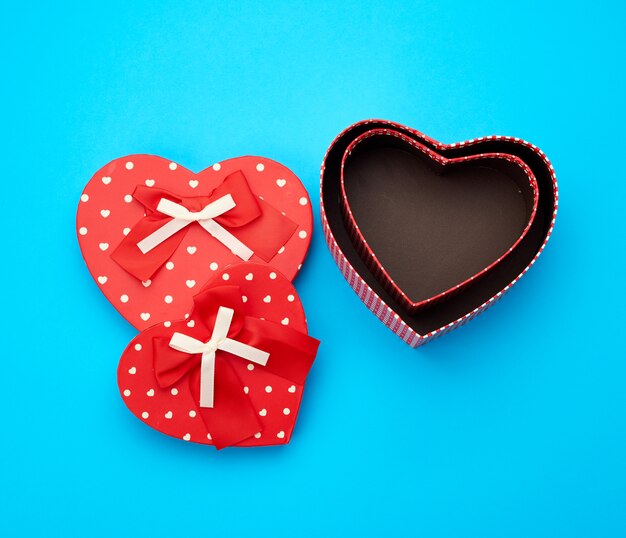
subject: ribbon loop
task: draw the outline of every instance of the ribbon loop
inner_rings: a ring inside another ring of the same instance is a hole
[[[222,350],[250,361],[265,366],[269,358],[270,354],[259,349],[227,337],[233,318],[234,310],[220,305],[211,337],[206,343],[181,333],[174,333],[169,343],[170,347],[178,351],[191,354],[202,354],[200,382],[200,407],[212,408],[214,404],[215,364],[216,351]]]
[[[201,341],[184,334],[176,332],[172,337],[169,344],[175,350],[187,353],[194,354],[204,353],[206,344]]]
[[[208,204],[200,212],[192,212],[185,207],[170,200],[162,197],[156,208],[159,212],[171,217],[181,219],[192,221],[198,221],[217,217],[237,206],[230,193]]]

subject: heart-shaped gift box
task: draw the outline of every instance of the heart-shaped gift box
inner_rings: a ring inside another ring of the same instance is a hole
[[[481,138],[454,144],[442,144],[409,127],[383,120],[366,120],[350,126],[335,139],[327,151],[321,170],[321,214],[324,233],[332,255],[346,280],[369,309],[391,330],[413,348],[465,323],[490,306],[506,292],[533,264],[545,246],[553,228],[558,202],[558,194],[554,170],[545,155],[535,146],[517,138],[495,136]],[[353,231],[347,226],[341,202],[341,163],[350,144],[363,134],[376,129],[384,129],[405,135],[448,159],[498,153],[516,157],[526,164],[536,179],[539,193],[536,214],[530,227],[514,249],[482,278],[476,278],[456,293],[443,298],[427,308],[411,313],[388,291],[363,258],[361,249],[355,244]]]
[[[169,160],[151,155],[133,155],[111,161],[94,175],[83,191],[78,208],[76,225],[80,247],[89,271],[103,293],[118,311],[136,328],[142,329],[159,322],[180,318],[190,311],[193,297],[216,271],[232,263],[243,260],[266,264],[292,280],[300,269],[309,247],[313,223],[309,197],[302,183],[289,169],[270,159],[248,156],[225,160],[196,174]]]
[[[218,271],[194,299],[194,307],[186,319],[163,322],[143,331],[131,341],[121,357],[118,368],[118,385],[125,404],[137,418],[162,433],[181,439],[222,448],[228,446],[255,446],[285,444],[290,440],[304,389],[304,380],[315,357],[319,342],[308,336],[305,316],[299,297],[289,280],[266,265],[251,263],[237,263]]]

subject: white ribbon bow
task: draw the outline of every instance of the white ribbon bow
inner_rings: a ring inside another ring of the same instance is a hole
[[[144,255],[145,254],[170,237],[193,222],[198,222],[203,228],[240,258],[246,261],[252,257],[253,251],[220,225],[214,219],[237,206],[231,195],[227,194],[210,203],[198,212],[192,212],[183,206],[162,197],[156,209],[163,214],[174,218],[136,244]]]
[[[212,408],[214,403],[215,354],[217,350],[222,350],[258,364],[265,366],[271,354],[227,337],[235,310],[225,307],[219,307],[211,339],[205,343],[176,331],[173,335],[168,345],[175,350],[191,354],[202,354],[200,377],[200,406]]]

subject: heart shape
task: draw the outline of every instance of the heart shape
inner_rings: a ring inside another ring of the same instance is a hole
[[[558,190],[554,170],[544,153],[534,145],[517,138],[497,136],[484,137],[451,144],[441,143],[409,127],[385,120],[365,120],[350,126],[337,136],[328,149],[321,170],[321,219],[326,241],[341,273],[365,305],[393,332],[412,347],[417,347],[464,324],[496,302],[534,263],[546,244],[552,232],[558,206]],[[351,233],[346,228],[340,202],[341,163],[346,149],[352,141],[362,134],[373,129],[389,129],[406,135],[448,158],[464,157],[484,153],[503,153],[516,156],[526,163],[535,175],[539,189],[539,199],[536,216],[527,234],[508,257],[491,272],[488,278],[478,279],[456,294],[450,296],[430,307],[411,314],[384,288],[361,257],[353,242]]]
[[[86,186],[81,196],[77,213],[77,231],[81,251],[90,272],[109,301],[135,328],[142,329],[161,321],[180,318],[190,311],[193,294],[218,270],[241,259],[194,222],[178,234],[185,234],[180,243],[167,262],[153,275],[142,281],[133,276],[111,258],[122,241],[145,215],[145,207],[132,196],[135,188],[140,185],[145,189],[162,189],[184,197],[207,196],[231,174],[240,171],[245,177],[252,193],[296,224],[296,230],[267,263],[254,253],[250,261],[267,264],[291,280],[296,276],[308,250],[313,225],[310,201],[303,185],[291,171],[277,162],[261,157],[246,156],[226,160],[196,174],[175,163],[161,157],[146,155],[133,155],[114,160],[96,173]],[[285,186],[277,187],[276,178],[286,178]],[[186,281],[196,281],[196,288],[188,287]],[[123,294],[129,298],[125,303],[119,299]],[[98,277],[106,278],[105,286]]]
[[[210,432],[201,415],[202,411],[192,393],[190,382],[183,378],[165,387],[160,386],[155,376],[154,347],[159,338],[170,339],[176,331],[205,342],[207,335],[200,308],[195,308],[187,319],[159,324],[143,331],[130,342],[120,360],[118,368],[118,383],[121,395],[128,409],[142,421],[160,432],[181,439],[203,444],[214,445],[217,431]],[[233,376],[240,385],[241,394],[248,397],[260,425],[258,431],[236,445],[246,447],[289,443],[302,397],[304,386],[268,371],[271,361],[279,359],[271,353],[266,367],[223,353],[232,369]],[[290,328],[300,334],[307,334],[305,315],[299,298],[291,282],[281,275],[271,279],[271,267],[254,263],[237,263],[217,272],[197,297],[201,297],[206,292],[218,292],[238,286],[238,293],[246,297],[245,310],[246,315],[276,323],[288,316]],[[219,371],[216,367],[215,382],[215,408],[211,411],[220,411],[219,391],[229,389],[220,386]],[[245,275],[251,272],[255,275],[253,281],[246,280]],[[272,296],[271,304],[263,301],[265,296]],[[289,361],[297,359],[291,353]]]
[[[530,168],[517,157],[499,153],[447,158],[404,134],[384,129],[373,129],[359,136],[346,149],[341,164],[341,203],[345,222],[362,257],[384,287],[411,314],[461,290],[473,281],[486,275],[507,257],[523,239],[532,225],[538,204],[538,189],[536,180]]]

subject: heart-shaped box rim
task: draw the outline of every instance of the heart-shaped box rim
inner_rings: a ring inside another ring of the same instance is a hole
[[[430,149],[426,146],[403,134],[389,129],[373,129],[362,134],[355,138],[346,149],[342,158],[340,179],[341,201],[344,217],[347,221],[348,230],[352,230],[357,249],[361,249],[365,252],[366,260],[375,276],[380,275],[379,282],[398,300],[402,303],[408,313],[414,314],[421,308],[431,305],[449,295],[458,292],[475,280],[485,275],[510,254],[525,237],[533,222],[536,214],[538,203],[538,191],[537,182],[534,174],[528,166],[517,156],[499,153],[483,153],[462,157],[448,158]],[[418,301],[412,300],[392,278],[387,270],[379,260],[363,234],[353,215],[345,186],[345,166],[353,151],[365,140],[374,136],[389,136],[397,138],[421,152],[429,158],[437,162],[444,168],[457,164],[488,159],[498,159],[505,160],[519,166],[529,182],[533,195],[531,210],[526,223],[521,233],[514,242],[504,253],[481,270],[460,283],[445,290],[429,298]]]
[[[449,144],[440,142],[417,130],[399,123],[387,120],[374,118],[359,121],[347,127],[336,136],[326,150],[320,171],[320,215],[325,238],[331,254],[344,278],[353,290],[370,311],[390,330],[411,347],[416,348],[464,324],[491,306],[519,280],[536,261],[544,249],[553,231],[558,209],[558,185],[554,168],[547,157],[540,148],[522,139],[515,137],[496,135],[486,136]],[[337,143],[351,131],[370,125],[379,128],[386,128],[410,134],[439,151],[447,151],[474,146],[491,142],[501,142],[521,147],[535,154],[548,172],[551,181],[553,198],[551,216],[543,241],[532,258],[518,275],[503,288],[468,312],[451,321],[432,330],[421,333],[409,326],[365,280],[354,267],[335,238],[326,213],[324,198],[324,175],[328,158]]]

